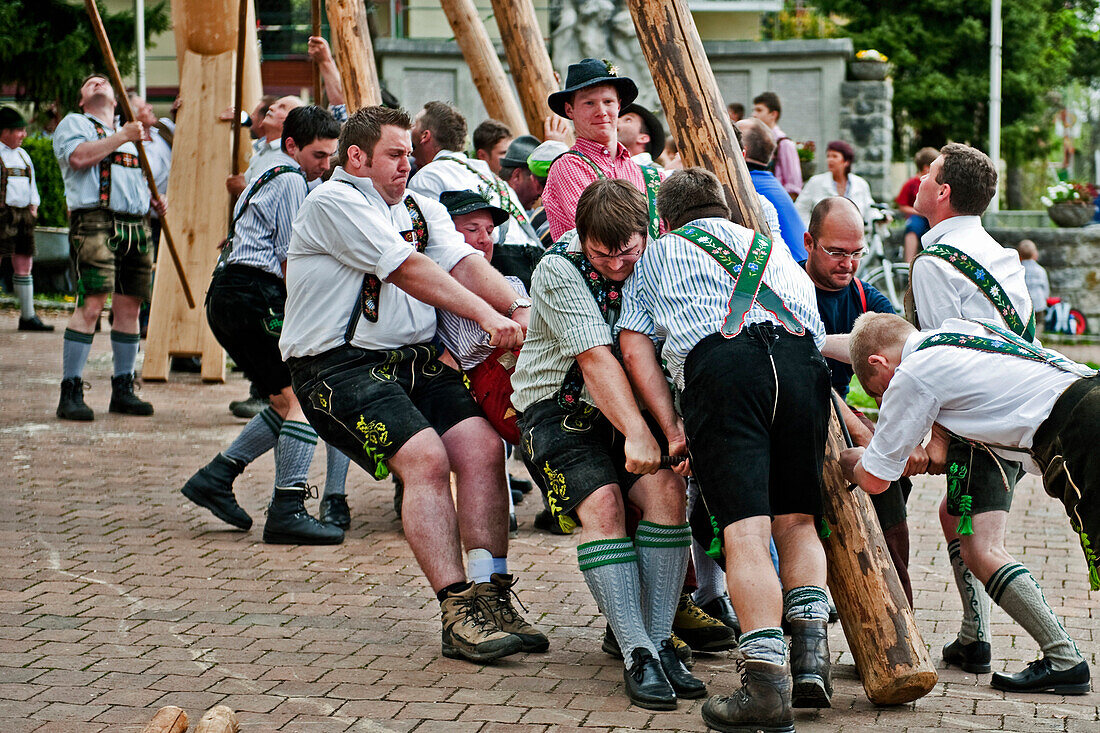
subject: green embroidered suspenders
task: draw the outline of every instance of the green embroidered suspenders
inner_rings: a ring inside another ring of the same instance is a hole
[[[1014,333],[1029,341],[1034,341],[1036,328],[1034,313],[1030,314],[1026,323],[1014,307],[1002,287],[984,267],[971,257],[956,248],[942,244],[934,244],[926,247],[918,256],[928,255],[941,259],[954,267],[971,281],[987,298],[1001,315],[1005,322]]]
[[[639,166],[642,171],[646,192],[650,225],[649,226],[649,235],[651,239],[657,239],[660,235],[660,221],[656,206],[656,196],[661,182],[660,171],[654,166]],[[570,150],[562,155],[573,155],[578,157],[589,165],[599,179],[606,179],[607,176],[592,159],[579,151]]]
[[[780,297],[763,282],[763,274],[771,253],[772,242],[757,232],[744,260],[727,244],[699,228],[688,225],[672,232],[693,243],[717,261],[735,281],[735,286],[729,302],[729,309],[720,333],[728,339],[740,333],[749,310],[755,302],[778,318],[786,330],[795,335],[804,335],[806,330],[784,303]]]
[[[111,165],[118,165],[125,168],[140,168],[138,156],[134,154],[120,152],[116,150],[103,158],[99,164],[99,192],[98,207],[103,208],[109,208],[110,202],[111,180]],[[84,115],[94,126],[98,139],[107,138],[106,130],[100,122],[88,115]]]

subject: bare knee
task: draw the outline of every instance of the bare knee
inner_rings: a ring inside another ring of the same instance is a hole
[[[621,537],[625,535],[625,510],[618,485],[611,484],[600,488],[582,500],[575,510],[584,529],[585,537]]]
[[[403,482],[407,491],[411,488],[418,490],[426,489],[439,492],[450,492],[450,475],[451,467],[445,447],[433,430],[426,428],[409,440],[388,463],[391,468]]]

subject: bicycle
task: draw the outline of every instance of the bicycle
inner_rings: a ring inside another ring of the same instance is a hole
[[[867,253],[862,259],[856,275],[885,295],[898,313],[904,312],[904,296],[909,286],[909,264],[902,261],[896,261],[888,251],[888,243],[893,216],[887,204],[872,204],[873,212],[872,219],[867,228]],[[900,250],[896,247],[890,247],[894,255],[900,255]]]

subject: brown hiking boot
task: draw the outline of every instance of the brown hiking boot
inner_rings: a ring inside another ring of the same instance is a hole
[[[736,646],[737,636],[734,630],[702,610],[693,600],[690,593],[681,593],[672,628],[673,633],[682,640],[695,652],[715,652],[729,650]]]
[[[702,709],[702,717],[709,727],[724,733],[754,733],[759,730],[768,733],[793,733],[795,729],[791,703],[792,681],[789,667],[756,660],[744,660],[741,664],[742,687],[731,696],[714,695],[707,700]]]
[[[469,588],[459,593],[450,592],[441,604],[442,626],[442,652],[445,657],[481,662],[491,661],[522,651],[523,643],[519,636],[501,631],[494,620],[484,596],[479,594],[477,584],[471,584]]]
[[[489,612],[500,631],[518,636],[522,642],[522,652],[546,652],[549,647],[549,640],[543,632],[525,620],[513,606],[511,596],[515,594],[512,589],[516,582],[511,574],[492,573],[490,582],[474,584],[478,594],[485,602]]]
[[[831,706],[832,684],[826,621],[796,619],[791,622],[790,664],[793,683],[792,706],[796,708],[827,708]]]

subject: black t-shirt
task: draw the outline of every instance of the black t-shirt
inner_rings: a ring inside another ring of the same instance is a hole
[[[855,320],[865,312],[873,312],[896,313],[888,298],[875,288],[865,282],[854,279],[848,287],[838,291],[828,291],[816,288],[819,313],[827,334],[843,334],[850,333]],[[847,395],[853,371],[851,366],[831,359],[826,359],[832,373],[832,383],[842,397]],[[859,285],[861,285],[866,302],[865,308],[860,294]]]

